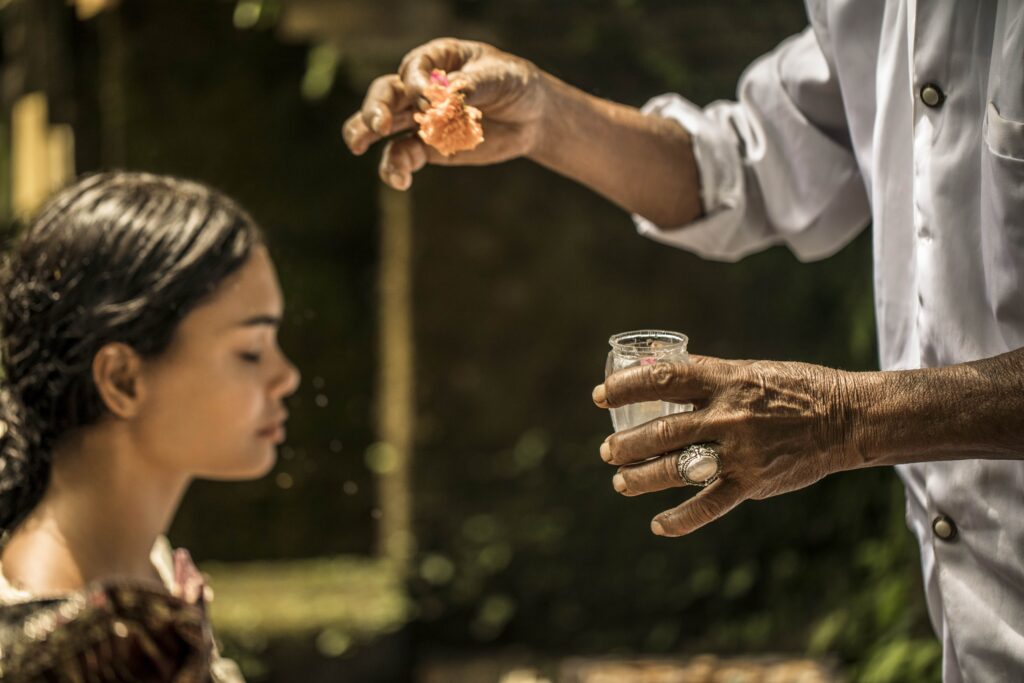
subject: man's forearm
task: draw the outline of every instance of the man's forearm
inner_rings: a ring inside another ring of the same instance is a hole
[[[690,134],[676,122],[660,117],[642,115],[637,109],[591,96],[544,73],[547,112],[544,125],[530,158],[554,171],[580,182],[632,213],[638,213],[661,227],[673,227],[692,221],[701,214],[699,174],[693,154]]]
[[[862,466],[889,465],[926,461],[965,459],[1024,459],[1024,348],[992,358],[940,368],[905,371],[853,374],[849,385],[851,442]]]

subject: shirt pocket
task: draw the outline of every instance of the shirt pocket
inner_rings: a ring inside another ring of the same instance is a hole
[[[989,102],[987,108],[984,127],[984,137],[986,145],[991,153],[1002,158],[1017,161],[1024,163],[1024,123],[1003,118],[993,102]]]
[[[998,105],[989,101],[984,122],[981,173],[982,202],[981,207],[981,243],[988,297],[1005,348],[1009,350],[1024,346],[1024,123],[1005,118],[1000,115]]]

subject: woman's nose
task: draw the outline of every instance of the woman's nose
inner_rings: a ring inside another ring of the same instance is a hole
[[[276,397],[284,398],[293,394],[297,390],[301,383],[301,373],[292,362],[282,355],[283,363],[282,369],[277,381],[275,382],[274,393]]]

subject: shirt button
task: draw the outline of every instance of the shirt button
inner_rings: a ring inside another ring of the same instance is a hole
[[[923,86],[920,92],[921,99],[926,106],[933,108],[940,106],[943,102],[945,98],[944,93],[935,85],[930,83]]]
[[[957,534],[957,529],[952,519],[940,514],[933,520],[932,527],[935,536],[944,541],[950,541],[954,539]]]

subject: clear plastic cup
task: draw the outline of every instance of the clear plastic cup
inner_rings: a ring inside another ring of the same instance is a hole
[[[682,333],[660,330],[639,330],[615,334],[608,339],[611,349],[607,359],[605,376],[626,368],[663,362],[678,363],[690,363],[687,349],[688,337]],[[616,432],[628,429],[663,416],[693,410],[693,405],[668,402],[658,400],[635,403],[610,410],[613,427]]]

